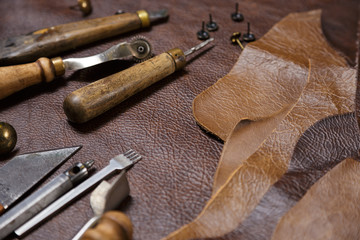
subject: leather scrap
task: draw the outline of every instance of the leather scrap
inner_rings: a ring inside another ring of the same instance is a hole
[[[279,221],[307,192],[323,176],[346,158],[357,156],[360,148],[360,132],[357,126],[358,125],[354,112],[349,114],[333,116],[321,120],[312,126],[302,135],[297,143],[287,171],[266,193],[256,207],[241,225],[234,231],[224,237],[224,239],[233,239],[236,237],[241,237],[241,239],[252,239],[256,240],[265,239],[270,239]],[[298,223],[301,225],[303,220],[295,217]],[[334,188],[328,187],[325,191],[332,192]],[[322,217],[323,221],[328,212],[324,212]],[[277,239],[290,239],[290,234],[287,238],[274,238]],[[326,202],[332,202],[332,198],[328,198]],[[324,202],[324,197],[322,197],[320,202]],[[284,221],[284,225],[288,226],[288,223]],[[337,211],[335,205],[333,211]],[[315,239],[311,237],[303,239]],[[353,191],[360,191],[360,188]],[[284,228],[282,232],[287,232]],[[340,239],[349,239],[347,238],[337,238]],[[348,175],[345,171],[343,174]]]
[[[229,133],[240,120],[253,121],[271,118],[288,106],[294,104],[298,99],[305,85],[308,75],[309,59],[320,63],[325,66],[347,67],[346,60],[329,46],[321,31],[321,10],[316,10],[304,13],[296,13],[290,14],[278,23],[261,39],[247,46],[237,62],[228,74],[195,98],[193,105],[194,116],[200,125],[225,140]],[[264,129],[259,129],[257,126],[248,131],[255,133],[251,136],[246,137],[247,144],[237,146],[239,152],[248,154],[236,160],[229,159],[225,161],[221,158],[214,178],[213,193],[217,191],[225,182],[233,171],[246,159],[252,154],[275,128],[278,123],[271,125],[263,125]],[[310,36],[305,38],[299,36]]]
[[[286,115],[275,127],[269,136],[265,136],[258,150],[246,159],[236,159],[237,154],[248,146],[244,144],[237,144],[236,151],[222,156],[222,164],[227,161],[228,155],[238,163],[237,168],[228,170],[223,179],[227,179],[225,183],[221,184],[214,183],[213,195],[202,211],[195,220],[169,235],[165,239],[187,239],[209,237],[218,237],[232,231],[246,218],[259,202],[270,186],[276,182],[286,171],[296,144],[303,133],[311,126],[321,119],[336,114],[342,114],[354,111],[355,88],[355,70],[346,66],[345,60],[327,45],[321,33],[320,26],[320,11],[311,11],[311,12],[291,14],[273,27],[263,40],[271,41],[263,51],[254,51],[253,54],[258,54],[258,59],[262,60],[261,56],[267,56],[264,52],[272,52],[274,58],[267,64],[276,66],[278,62],[289,62],[286,69],[290,72],[280,71],[271,75],[274,82],[282,82],[278,79],[286,77],[292,79],[292,69],[301,70],[304,77],[306,68],[305,61],[306,57],[311,58],[311,70],[309,80],[297,101]],[[277,107],[267,106],[263,110],[261,104],[254,104],[252,109],[253,115],[245,119],[254,120],[246,123],[239,121],[244,118],[237,119],[238,123],[251,128],[255,122],[267,119],[280,113],[282,109],[292,105],[287,102],[273,99]],[[220,116],[231,116],[225,120],[231,123],[231,118],[241,112],[240,103],[234,104],[236,98],[221,100],[219,94],[219,109],[224,109],[227,114],[220,114]],[[265,97],[261,91],[269,86],[265,82],[262,88],[252,88],[248,95],[255,98],[259,95],[270,102],[273,95],[269,94]],[[234,95],[240,85],[233,82],[223,90],[226,96],[226,90]],[[206,95],[210,96],[210,89],[220,89],[222,81],[220,79],[214,86],[208,89]],[[292,89],[293,85],[291,81],[277,87],[287,90]],[[264,73],[253,69],[253,76],[263,77]],[[219,117],[215,108],[206,110],[213,115]],[[303,50],[298,49],[299,39],[303,39]],[[314,39],[299,38],[300,35],[312,35]],[[284,37],[290,39],[285,46],[281,41]],[[225,144],[224,149],[228,149],[227,142],[235,143],[229,140],[234,133],[233,132]],[[235,132],[241,131],[242,127],[234,127]],[[194,101],[194,115],[198,112]],[[275,35],[276,41],[271,39],[271,33]],[[207,106],[216,106],[211,101]],[[230,106],[223,106],[226,100]],[[244,106],[253,102],[247,101]],[[241,55],[239,61],[245,56]],[[296,29],[303,31],[298,33]],[[278,48],[274,48],[274,42]],[[215,125],[221,126],[221,122]],[[253,138],[249,138],[250,143]],[[218,192],[214,189],[218,187]]]
[[[294,13],[290,14],[275,25],[259,40],[247,45],[236,63],[229,73],[196,97],[193,103],[193,111],[196,121],[204,128],[224,140],[228,137],[231,131],[240,120],[245,119],[255,120],[271,116],[282,109],[286,105],[297,100],[307,75],[308,59],[318,60],[327,65],[347,66],[345,59],[338,54],[334,49],[330,47],[323,35],[321,28],[321,10],[315,10],[304,13]]]
[[[360,191],[359,185],[360,177],[360,164],[358,159],[347,158],[329,172],[322,178],[314,184],[304,197],[284,216],[279,223],[271,239],[326,239],[330,240],[345,239],[360,239],[360,230],[357,223],[360,221],[360,207],[359,203]]]

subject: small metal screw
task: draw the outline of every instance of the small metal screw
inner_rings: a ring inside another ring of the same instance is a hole
[[[214,31],[218,30],[218,27],[217,23],[213,21],[212,16],[213,15],[209,14],[209,18],[210,20],[206,25],[207,30],[211,32],[212,31]]]
[[[244,18],[243,14],[239,13],[238,7],[238,3],[236,3],[236,10],[235,12],[231,14],[231,17],[233,21],[240,22],[244,20]]]
[[[206,31],[205,30],[205,23],[203,20],[202,24],[202,28],[201,30],[197,32],[197,35],[198,39],[202,40],[206,40],[209,39],[210,36],[208,32]]]
[[[250,42],[255,41],[256,39],[254,34],[250,32],[250,24],[248,21],[247,26],[247,33],[244,33],[243,36],[243,41]]]
[[[236,32],[232,34],[231,38],[230,38],[232,43],[235,44],[237,43],[241,48],[243,50],[244,48],[241,42],[240,41],[241,34],[240,32]]]
[[[139,53],[143,53],[145,50],[146,49],[142,46],[139,46],[137,49],[137,50]]]

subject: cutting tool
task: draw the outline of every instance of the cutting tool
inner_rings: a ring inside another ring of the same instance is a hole
[[[75,186],[77,184],[85,179],[88,175],[88,171],[91,167],[95,161],[87,161],[85,164],[77,163],[75,164],[64,172],[56,177],[47,184],[13,207],[8,211],[0,217],[0,239],[4,238],[20,226],[47,206],[52,202]]]
[[[30,153],[16,156],[0,169],[0,213],[2,213],[18,200],[21,196],[27,192],[37,183],[53,170],[55,168],[75,154],[81,147],[77,146],[78,147],[72,147],[39,152]]]
[[[100,40],[138,29],[148,27],[153,24],[167,19],[168,15],[167,10],[164,9],[156,11],[150,11],[140,10],[135,13],[124,13],[106,17],[87,20],[60,25],[38,30],[28,34],[0,40],[0,65],[7,65],[24,63],[34,61],[41,57],[55,56],[65,51],[70,50]],[[1,24],[7,24],[3,22]]]
[[[144,61],[151,57],[151,45],[144,37],[137,37],[128,43],[126,42],[120,43],[99,54],[93,56],[81,58],[69,58],[64,60],[60,57],[53,58],[51,59],[43,57],[35,61],[37,62],[20,65],[4,67],[0,67],[0,99],[4,98],[29,86],[43,82],[51,82],[56,77],[63,75],[66,70],[77,70],[93,66],[108,61],[120,59],[131,56],[137,61]]]
[[[129,150],[123,154],[118,155],[111,159],[108,165],[104,168],[82,183],[68,192],[64,195],[55,201],[50,205],[15,231],[16,234],[20,237],[26,233],[38,224],[59,210],[67,204],[79,196],[93,186],[109,176],[114,173],[128,168],[130,167],[141,159],[141,155],[133,150]]]
[[[211,38],[184,52],[178,48],[171,49],[167,52],[163,53],[137,65],[94,82],[69,94],[64,101],[63,106],[65,113],[70,121],[78,123],[83,123],[88,121],[117,105],[126,99],[156,82],[164,78],[178,70],[186,66],[186,57],[189,55],[205,46],[215,39]]]

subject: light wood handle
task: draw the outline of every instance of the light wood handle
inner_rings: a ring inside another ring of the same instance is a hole
[[[123,71],[97,81],[73,92],[67,96],[63,104],[64,110],[69,120],[78,123],[83,123],[101,114],[115,106],[131,96],[171,74],[176,70],[178,65],[170,52],[166,53],[163,53],[153,58]],[[179,48],[180,53],[176,56],[183,54]],[[185,62],[185,58],[183,57],[183,61]]]
[[[81,238],[81,240],[131,240],[133,233],[133,227],[130,219],[124,214],[118,211],[110,211],[105,213],[99,221],[95,228],[86,231]]]
[[[52,81],[55,77],[55,69],[53,65],[51,60],[47,58],[39,58],[36,62],[20,65],[4,67],[0,67],[0,100],[6,97],[27,87],[43,82],[48,82]]]

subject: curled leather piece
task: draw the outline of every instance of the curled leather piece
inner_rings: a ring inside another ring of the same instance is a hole
[[[358,184],[360,180],[360,164],[357,159],[348,158],[330,171],[326,175],[313,185],[307,193],[280,221],[271,239],[327,239],[331,240],[344,239],[360,239],[360,231],[357,223],[360,221],[360,206],[358,202],[360,194],[360,189]]]
[[[309,69],[308,61],[316,62],[319,68],[311,74],[328,74],[327,70],[333,71],[336,67],[337,77],[341,77],[341,71],[348,68],[345,59],[329,46],[321,31],[321,10],[309,11],[311,12],[290,14],[274,26],[262,39],[247,46],[232,70],[228,74],[194,99],[193,108],[195,119],[204,127],[223,139],[229,135],[228,131],[233,129],[240,120],[253,121],[267,121],[274,118],[279,120],[270,124],[255,125],[247,128],[249,135],[245,136],[243,133],[239,133],[247,144],[238,144],[237,149],[241,156],[235,159],[221,157],[214,179],[213,194],[222,186],[236,168],[253,153],[257,150],[260,145],[276,127],[282,121],[276,116],[286,108],[296,103],[306,83]],[[342,97],[354,95],[354,83],[344,87],[351,90],[340,94]],[[349,107],[346,111],[336,111],[332,114],[346,113],[354,110]],[[335,91],[333,95],[338,95],[335,84],[328,90]],[[353,101],[344,105],[347,106],[352,105]],[[335,81],[338,85],[342,81]],[[305,38],[299,36],[310,36]],[[326,88],[319,91],[326,91]],[[354,101],[350,96],[349,100]]]
[[[264,100],[266,99],[274,105],[262,104],[249,101],[242,103],[252,105],[252,117],[246,118],[255,120],[244,123],[233,117],[241,111],[241,105],[235,98],[221,101],[221,90],[230,95],[242,95],[237,89],[242,85],[229,80],[222,90],[221,79],[205,94],[212,100],[213,90],[219,103],[203,103],[211,107],[206,110],[213,115],[219,117],[216,113],[216,108],[212,108],[217,104],[223,113],[220,117],[229,116],[227,122],[238,121],[238,125],[230,135],[223,149],[235,149],[235,151],[224,151],[219,166],[214,185],[213,195],[202,211],[195,220],[169,235],[166,239],[186,239],[210,237],[219,237],[234,230],[250,213],[256,206],[269,187],[277,181],[286,171],[296,144],[300,137],[308,128],[321,119],[332,115],[348,113],[354,110],[355,88],[355,70],[347,67],[344,59],[328,46],[321,33],[320,26],[320,11],[313,11],[305,13],[291,14],[272,28],[265,39],[279,47],[273,50],[265,43],[266,49],[251,52],[258,55],[260,63],[264,55],[269,60],[266,64],[278,66],[278,62],[288,65],[277,72],[259,71],[265,69],[252,69],[252,76],[263,77],[266,72],[270,76],[268,86],[266,80],[260,89],[254,88],[248,89],[248,96]],[[264,89],[271,85],[271,78],[273,83],[279,83],[274,94],[276,98],[283,88],[285,92],[298,87],[299,82],[306,87],[297,89],[298,95],[293,91],[287,102],[278,99],[271,101],[270,93],[264,97]],[[256,144],[244,144],[243,140],[232,141],[233,134],[238,139],[243,139],[239,131],[250,133],[254,130],[254,136],[247,140],[251,143],[256,140]],[[311,71],[308,83],[299,76],[306,76],[306,70],[305,60],[306,56],[311,57]],[[237,158],[238,154],[249,146],[253,149],[247,152],[250,156],[241,155],[241,159]],[[282,45],[281,39],[286,35],[285,39],[293,39],[293,42],[289,40],[286,45]],[[265,128],[268,136],[261,135],[261,126]],[[313,36],[311,40],[298,37],[302,35]],[[233,163],[232,167],[222,168],[229,163]],[[194,115],[197,111],[195,100],[194,105]],[[295,78],[291,73],[295,69]],[[259,124],[262,120],[268,124]],[[222,126],[221,122],[214,125]],[[304,46],[302,51],[298,46]],[[239,62],[245,56],[241,55]],[[275,35],[271,38],[270,32]],[[299,81],[292,82],[294,78]],[[228,106],[224,105],[228,101]]]
[[[241,225],[233,232],[225,236],[226,240],[241,236],[241,239],[252,239],[256,240],[265,239],[270,239],[279,221],[307,192],[314,184],[328,172],[347,157],[357,156],[360,148],[360,136],[355,115],[354,113],[329,117],[321,120],[308,129],[301,137],[297,143],[287,171],[266,193],[256,207]],[[324,208],[323,217],[317,217],[326,219],[327,213]],[[329,186],[326,191],[331,192],[334,190]],[[332,198],[327,198],[325,202],[332,202]],[[302,224],[302,218],[297,218],[300,224]],[[331,210],[336,212],[336,206]],[[345,205],[339,209],[346,209]],[[339,221],[339,225],[345,226]],[[284,222],[284,226],[289,224]],[[282,239],[291,239],[289,238],[279,238]],[[305,222],[310,221],[307,218]],[[306,239],[315,239],[311,237]],[[341,239],[349,239],[347,238],[338,238]],[[324,202],[323,198],[320,202]],[[281,232],[286,232],[285,229]]]
[[[240,120],[245,119],[255,120],[272,116],[290,103],[294,103],[298,98],[304,86],[308,70],[308,59],[318,60],[327,65],[347,66],[346,60],[330,47],[323,35],[321,28],[321,10],[316,10],[304,13],[296,13],[290,14],[275,25],[259,40],[247,45],[236,63],[229,73],[196,97],[193,103],[193,111],[196,121],[204,128],[224,140],[228,137],[231,131]]]

